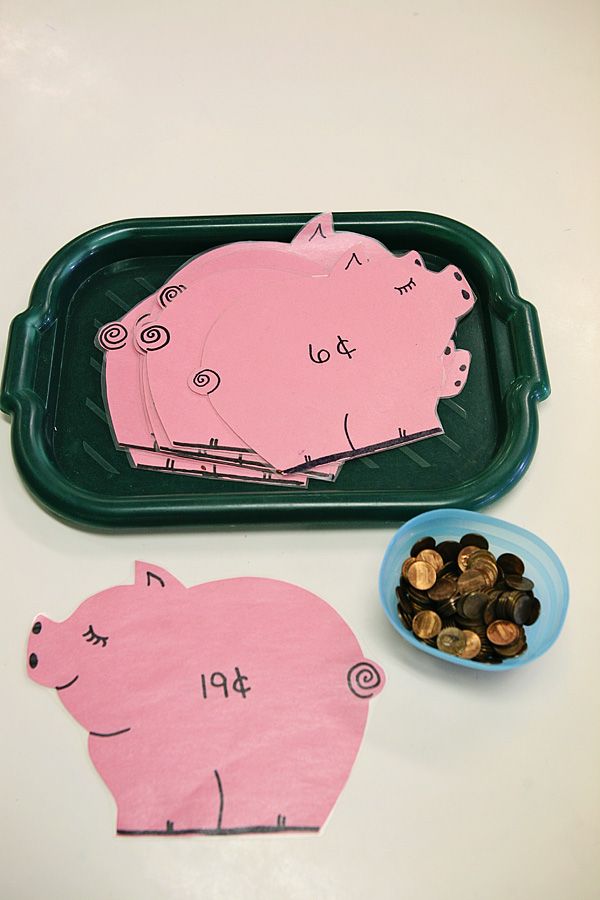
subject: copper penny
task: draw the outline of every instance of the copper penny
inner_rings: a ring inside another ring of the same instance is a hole
[[[439,650],[453,655],[457,655],[466,648],[466,639],[463,631],[455,627],[446,627],[438,634],[436,643]]]
[[[423,560],[416,559],[407,570],[407,578],[410,584],[415,588],[419,590],[426,591],[434,585],[436,580],[436,570],[430,563]]]
[[[412,629],[416,636],[424,640],[428,640],[438,635],[442,628],[442,624],[441,619],[437,613],[431,610],[424,610],[416,614],[412,622]]]
[[[498,619],[493,622],[487,627],[486,634],[491,643],[497,646],[506,646],[511,644],[516,641],[521,633],[520,627],[514,623],[507,620]]]
[[[417,559],[426,561],[434,567],[436,573],[442,569],[444,562],[439,553],[433,549],[424,549],[418,554]]]
[[[409,568],[415,560],[415,557],[409,556],[404,562],[402,566],[401,573],[404,578],[407,578],[408,567]]]
[[[479,636],[474,631],[468,630],[463,630],[463,634],[466,642],[464,649],[459,651],[457,655],[464,659],[472,659],[480,653],[481,649],[481,641]]]
[[[457,560],[458,565],[461,571],[465,571],[467,568],[470,555],[475,552],[478,548],[474,546],[466,546],[461,548],[458,555]]]
[[[518,639],[507,646],[498,646],[495,648],[497,653],[504,658],[512,658],[522,653],[527,647],[525,636],[523,634]]]

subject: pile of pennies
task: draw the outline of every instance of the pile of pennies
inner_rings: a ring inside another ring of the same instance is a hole
[[[443,652],[462,658],[494,664],[519,655],[527,649],[525,629],[536,621],[540,612],[540,602],[534,595],[534,583],[526,577],[523,560],[511,553],[503,553],[496,558],[484,536],[477,534],[464,534],[459,541],[447,540],[437,543],[431,536],[424,537],[415,543],[408,558],[403,563],[399,585],[396,589],[398,613],[405,626],[419,639]]]

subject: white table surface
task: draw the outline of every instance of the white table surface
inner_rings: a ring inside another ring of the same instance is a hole
[[[1,897],[103,900],[110,898],[464,898],[590,898],[599,896],[599,630],[598,314],[600,9],[596,2],[392,2],[142,2],[138,0],[4,0],[0,6],[0,246],[2,355],[11,318],[25,307],[32,282],[44,262],[69,239],[98,224],[124,217],[327,210],[423,210],[449,215],[481,231],[502,250],[515,270],[521,293],[538,307],[553,391],[541,408],[538,451],[524,479],[489,511],[535,531],[553,546],[567,565],[572,591],[570,614],[558,644],[539,662],[512,673],[479,676],[415,652],[392,631],[377,603],[376,573],[392,530],[224,530],[211,533],[98,535],[66,526],[36,506],[17,476],[10,453],[8,420],[0,422],[0,543],[2,560],[0,893]],[[389,684],[372,706],[362,752],[323,834],[208,838],[116,838],[114,802],[87,757],[85,733],[54,696],[26,678],[25,646],[32,619],[39,611],[63,619],[88,594],[128,579],[135,557],[161,563],[188,584],[246,574],[283,578],[311,589],[336,607],[356,631],[367,655],[384,665]]]

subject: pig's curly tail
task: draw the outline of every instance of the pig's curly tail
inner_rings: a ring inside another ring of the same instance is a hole
[[[362,660],[351,667],[347,673],[347,682],[349,690],[356,696],[362,699],[368,699],[378,693],[382,690],[385,682],[385,677],[381,668],[371,661],[367,660]]]

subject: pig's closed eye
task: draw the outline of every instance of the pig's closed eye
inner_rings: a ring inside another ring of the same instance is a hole
[[[410,291],[417,285],[414,280],[411,276],[410,281],[403,285],[393,288],[398,291],[401,295]]]
[[[94,631],[90,624],[88,628],[82,635],[87,641],[97,645],[101,643],[104,648],[107,645],[108,637],[98,636]]]

